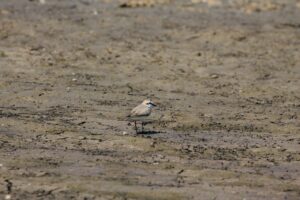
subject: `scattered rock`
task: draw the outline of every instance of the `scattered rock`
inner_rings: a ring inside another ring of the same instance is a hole
[[[38,177],[42,177],[48,175],[49,173],[41,171],[42,172],[39,172],[35,173],[35,176]]]
[[[154,148],[157,143],[158,142],[155,141],[151,142],[150,147]]]
[[[79,138],[77,139],[82,140],[86,140],[88,138],[84,136],[79,136]]]
[[[98,11],[96,10],[94,10],[93,13],[93,15],[98,15]]]
[[[12,191],[13,183],[9,180],[7,179],[5,180],[6,184],[6,188],[8,193],[11,193]]]
[[[213,74],[209,76],[214,79],[216,79],[220,77],[216,74]]]
[[[210,95],[214,95],[216,93],[213,91],[209,91],[208,94]]]

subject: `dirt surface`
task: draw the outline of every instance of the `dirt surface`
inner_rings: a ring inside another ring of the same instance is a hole
[[[217,200],[300,199],[300,0],[294,0],[243,0],[159,0],[129,1],[91,0],[0,0],[0,199],[115,199],[119,200],[142,199],[148,200],[207,199]],[[159,105],[151,116],[152,123],[146,126],[147,131],[137,135],[124,117],[147,96]]]

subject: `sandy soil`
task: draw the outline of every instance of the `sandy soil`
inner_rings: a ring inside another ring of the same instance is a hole
[[[275,199],[300,199],[300,0],[294,0],[243,0],[145,0],[141,1],[79,0],[8,0],[0,0],[0,199],[121,199],[169,200],[184,199],[240,200]],[[150,97],[159,105],[151,117],[153,123],[146,126],[147,131],[137,135],[125,119],[126,114],[146,97]]]

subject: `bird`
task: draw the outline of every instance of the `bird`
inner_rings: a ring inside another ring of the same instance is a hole
[[[136,134],[137,132],[138,134],[137,121],[141,121],[142,129],[142,133],[143,131],[143,127],[145,123],[145,119],[151,114],[152,108],[156,106],[156,104],[149,99],[145,99],[143,102],[131,110],[131,111],[130,115],[127,116],[130,121],[134,121],[135,127]]]

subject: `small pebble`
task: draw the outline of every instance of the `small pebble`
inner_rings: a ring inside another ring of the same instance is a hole
[[[75,78],[72,79],[73,83],[74,82],[78,80]]]
[[[124,130],[122,134],[124,135],[128,135],[129,134],[125,131]]]
[[[79,140],[83,140],[88,139],[84,136],[79,136]]]
[[[11,195],[7,194],[6,196],[5,194],[5,200],[10,200],[11,199]]]
[[[96,10],[94,10],[93,13],[94,15],[98,15],[98,11]]]
[[[154,148],[157,143],[158,142],[155,141],[151,142],[150,146]]]
[[[37,178],[38,177],[42,177],[47,175],[49,173],[45,172],[41,171],[42,172],[39,172],[35,174]]]
[[[215,92],[213,91],[209,91],[208,94],[211,95],[215,94]]]
[[[212,74],[210,77],[214,79],[218,78],[219,76],[216,74]]]
[[[65,89],[69,92],[71,89],[72,88],[68,87]]]

